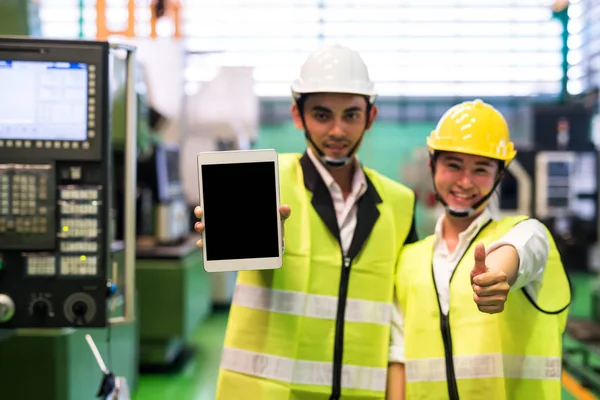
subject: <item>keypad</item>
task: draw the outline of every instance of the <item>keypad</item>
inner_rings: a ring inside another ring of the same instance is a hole
[[[8,164],[2,164],[0,168],[0,233],[14,232],[20,234],[28,234],[37,235],[49,233],[48,217],[49,199],[49,174],[54,172],[50,166],[42,165]]]
[[[101,237],[99,222],[99,214],[102,206],[101,197],[102,191],[100,187],[80,185],[59,186],[59,218],[58,235],[61,255],[59,261],[61,276],[89,276],[98,274],[99,254],[100,250],[99,241]]]

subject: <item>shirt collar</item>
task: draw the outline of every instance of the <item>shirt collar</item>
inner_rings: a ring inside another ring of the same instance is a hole
[[[474,220],[472,222],[467,229],[459,234],[459,241],[466,239],[470,239],[480,231],[483,226],[491,220],[496,220],[495,215],[496,214],[486,207],[482,213]],[[444,212],[438,219],[435,227],[435,231],[436,241],[443,240],[442,231],[442,227],[443,221],[446,216]]]

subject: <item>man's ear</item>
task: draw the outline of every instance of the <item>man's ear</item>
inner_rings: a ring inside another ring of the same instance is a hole
[[[378,114],[378,110],[377,106],[373,104],[371,107],[370,112],[368,117],[369,119],[366,126],[366,130],[370,129]]]
[[[304,131],[305,129],[300,112],[300,110],[296,102],[295,104],[295,101],[292,105],[291,110],[292,117],[295,125],[297,129]]]

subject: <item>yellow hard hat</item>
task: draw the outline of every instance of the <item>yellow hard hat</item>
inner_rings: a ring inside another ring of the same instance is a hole
[[[514,145],[510,140],[509,128],[502,114],[492,106],[478,99],[473,101],[464,102],[452,107],[443,115],[438,124],[427,139],[427,145],[431,154],[435,151],[449,151],[486,157],[503,161],[507,166],[516,154]]]

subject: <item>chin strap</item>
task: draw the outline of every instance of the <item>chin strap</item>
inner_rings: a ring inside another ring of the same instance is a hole
[[[491,197],[504,176],[507,165],[500,170],[492,188],[489,193],[484,196],[472,206],[468,208],[462,209],[453,208],[446,203],[439,194],[435,185],[435,181],[434,177],[435,173],[435,160],[436,156],[435,154],[430,157],[431,173],[432,174],[433,190],[438,201],[442,204],[449,215],[456,218],[467,218],[473,216],[478,208]]]
[[[322,163],[332,168],[340,168],[350,164],[361,142],[364,135],[364,131],[359,139],[349,152],[346,157],[340,158],[332,158],[327,156],[315,143],[312,139],[307,129],[305,127],[305,137],[312,145],[318,154],[317,154]],[[302,117],[304,126],[306,126],[304,123],[304,117]]]
[[[296,101],[304,129],[304,133],[305,137],[315,149],[320,160],[323,164],[331,168],[340,168],[349,165],[358,149],[366,132],[366,127],[368,126],[371,108],[371,104],[367,98],[366,118],[365,129],[358,140],[345,157],[339,158],[332,158],[327,156],[313,140],[306,126],[303,107],[305,98],[300,96]]]

